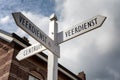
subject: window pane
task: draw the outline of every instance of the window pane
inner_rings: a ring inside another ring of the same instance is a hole
[[[30,75],[29,75],[29,80],[40,80],[35,77]]]

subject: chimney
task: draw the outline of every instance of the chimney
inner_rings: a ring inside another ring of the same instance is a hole
[[[85,75],[84,71],[83,71],[79,73],[78,76],[79,77],[83,80],[86,80],[86,73]]]
[[[29,43],[29,41],[25,36],[21,38],[23,39],[23,40]]]

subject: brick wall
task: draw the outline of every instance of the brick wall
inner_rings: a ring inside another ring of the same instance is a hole
[[[8,43],[7,42],[2,40],[1,38],[0,41],[0,80],[8,80],[9,75],[10,71],[10,70],[12,59],[13,54],[12,54],[14,51],[13,47],[12,49],[12,44]]]
[[[1,39],[0,40],[0,80],[28,80],[29,76],[30,75],[31,75],[40,79],[41,80],[47,80],[47,62],[43,61],[43,60],[36,56],[33,56],[24,60],[20,61],[19,61],[15,58],[18,53],[23,47],[22,47],[16,43],[14,42],[9,43]],[[72,80],[71,78],[59,71],[58,72],[58,80]]]

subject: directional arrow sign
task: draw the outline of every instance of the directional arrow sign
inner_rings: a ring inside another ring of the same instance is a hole
[[[98,15],[94,17],[81,23],[71,27],[65,30],[60,32],[59,34],[58,32],[58,42],[59,44],[66,41],[78,36],[85,33],[97,28],[101,26],[105,20],[107,18],[104,16]]]
[[[60,50],[59,52],[60,48],[49,36],[48,36],[34,24],[27,18],[21,13],[19,12],[15,12],[17,13],[12,13],[13,16],[17,25],[25,31],[30,35],[44,46],[49,50],[55,54],[56,56],[60,57]]]
[[[27,58],[40,52],[46,50],[46,48],[40,44],[38,43],[36,44],[35,44],[26,48],[21,50],[16,57],[19,61]]]

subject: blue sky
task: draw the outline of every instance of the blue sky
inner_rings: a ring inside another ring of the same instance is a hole
[[[51,0],[43,0],[45,1],[41,0],[35,0],[37,1],[29,0],[11,0],[7,1],[1,0],[0,2],[1,8],[0,6],[1,11],[2,9],[1,14],[3,14],[4,17],[6,14],[8,15],[13,12],[20,11],[25,11],[23,10],[27,11],[34,12],[39,14],[40,13],[44,15],[48,16],[52,13],[54,12],[55,1]]]
[[[11,0],[7,1],[3,0],[0,0],[0,29],[13,33],[13,32],[19,35],[20,36],[27,36],[30,41],[33,44],[37,42],[34,39],[29,36],[16,25],[13,18],[11,14],[13,12],[17,12],[17,11],[21,12],[33,22],[48,35],[48,31],[49,17],[52,13],[56,13],[56,14],[58,18],[58,23],[59,31],[61,31],[64,29],[66,29],[71,26],[79,23],[94,16],[98,15],[102,15],[107,17],[107,18],[103,25],[99,28],[85,34],[73,39],[61,44],[60,46],[61,48],[61,56],[59,60],[60,63],[77,75],[80,71],[84,71],[86,74],[87,80],[120,80],[120,52],[120,36],[119,38],[120,30],[120,26],[119,28],[120,22],[120,1],[118,0],[67,0]]]
[[[7,1],[3,0],[0,0],[0,6],[1,4],[0,11],[1,9],[0,14],[1,14],[0,17],[2,19],[6,18],[6,19],[10,18],[9,19],[13,20],[11,14],[11,13],[16,12],[26,11],[27,12],[32,12],[34,14],[39,14],[39,13],[45,16],[49,16],[53,13],[55,12],[54,9],[55,5],[55,1],[51,0],[35,0],[37,1],[29,0],[11,0]],[[13,27],[14,26],[16,25],[12,24],[11,25],[12,21],[8,21],[6,25],[4,24],[0,24],[3,30],[7,30],[7,28],[10,33],[11,32],[16,31],[14,30],[18,27]],[[11,28],[8,29],[8,25],[11,26]]]

